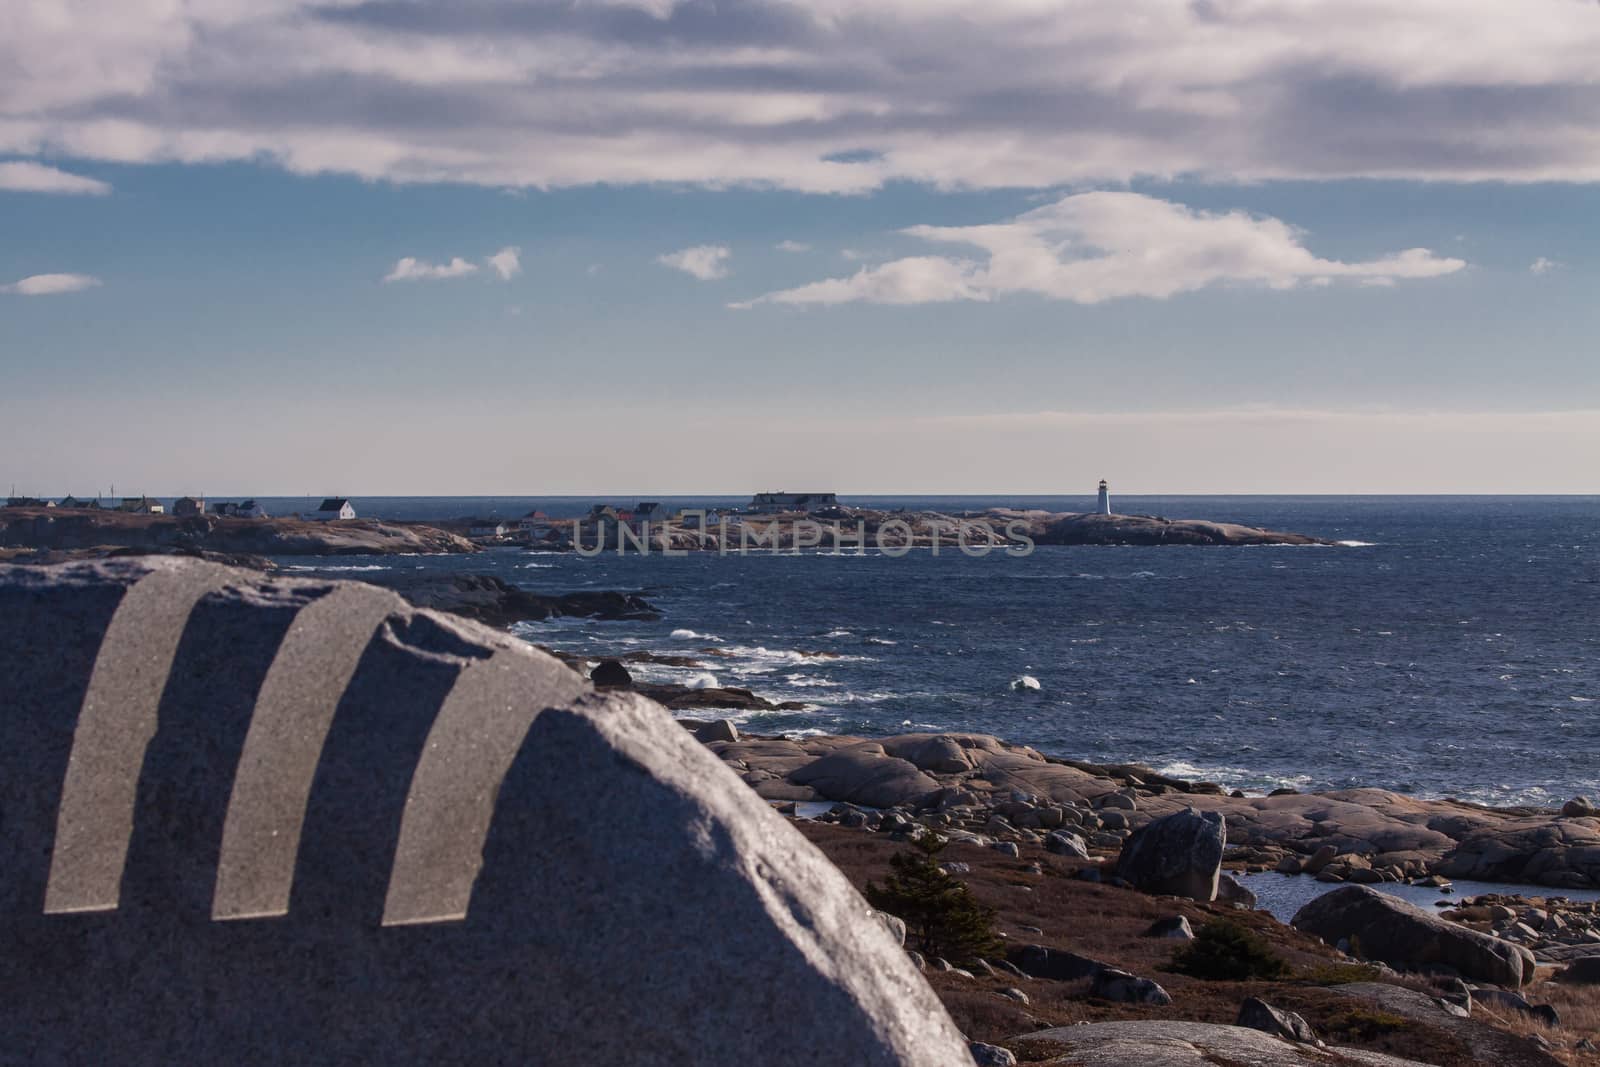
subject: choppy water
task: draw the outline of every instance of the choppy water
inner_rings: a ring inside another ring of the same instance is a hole
[[[1187,497],[1118,499],[1118,511],[1225,520],[1302,532],[1357,544],[1333,548],[1042,547],[1025,559],[916,551],[905,557],[793,555],[584,558],[500,550],[470,558],[339,559],[336,567],[413,567],[489,572],[534,590],[643,589],[666,613],[659,623],[552,622],[519,627],[521,635],[558,648],[598,654],[643,650],[702,655],[704,668],[639,667],[644,677],[681,680],[704,672],[774,699],[806,701],[807,711],[751,717],[749,729],[883,734],[911,729],[985,731],[1062,756],[1146,762],[1166,772],[1250,788],[1376,785],[1424,795],[1543,805],[1600,788],[1600,498]],[[582,513],[587,499],[356,499],[363,515],[429,520],[462,515],[519,515],[536,506],[557,517]],[[998,505],[1084,510],[1088,498],[857,498],[846,502],[950,510]],[[1014,691],[1010,683],[1024,674],[1039,680],[1038,690]]]

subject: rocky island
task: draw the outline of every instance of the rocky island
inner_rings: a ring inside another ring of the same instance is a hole
[[[1207,520],[1098,513],[1065,513],[1036,510],[992,509],[977,512],[889,511],[836,505],[819,511],[789,513],[704,515],[694,511],[658,520],[629,522],[596,513],[584,519],[552,522],[531,541],[535,549],[578,550],[591,556],[602,552],[779,551],[813,550],[845,553],[869,550],[892,553],[917,549],[960,551],[976,554],[1005,550],[1023,554],[1037,545],[1163,546],[1330,545],[1335,543],[1307,535]]]

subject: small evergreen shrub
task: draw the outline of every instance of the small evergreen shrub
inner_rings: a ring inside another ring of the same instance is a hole
[[[1217,921],[1202,926],[1193,940],[1184,945],[1174,955],[1170,970],[1207,980],[1240,981],[1255,979],[1276,979],[1285,976],[1289,969],[1283,958],[1260,936],[1247,928],[1233,922]]]
[[[891,871],[882,886],[869,881],[865,894],[871,906],[905,920],[909,945],[929,957],[941,957],[959,965],[1000,951],[1001,945],[994,929],[995,911],[976,900],[966,885],[940,869],[938,858],[948,841],[930,832],[911,842],[909,849],[890,858]]]

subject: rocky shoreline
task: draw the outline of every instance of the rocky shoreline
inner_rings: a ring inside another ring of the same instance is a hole
[[[1112,856],[1142,825],[1186,809],[1222,816],[1228,831],[1227,867],[1246,872],[1308,873],[1327,883],[1407,882],[1445,888],[1453,878],[1516,883],[1547,889],[1600,889],[1600,812],[1581,797],[1557,811],[1523,808],[1496,809],[1453,800],[1422,800],[1375,788],[1306,793],[1281,790],[1265,797],[1230,793],[1217,783],[1181,781],[1134,765],[1104,766],[1057,758],[986,735],[953,733],[869,738],[829,735],[795,738],[747,735],[710,742],[709,748],[761,796],[775,803],[829,802],[842,806],[833,819],[863,826],[917,824],[976,844],[1041,843],[1060,830],[1079,837],[1090,854]]]

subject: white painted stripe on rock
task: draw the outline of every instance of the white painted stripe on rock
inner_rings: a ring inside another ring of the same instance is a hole
[[[44,908],[46,914],[113,910],[118,906],[141,772],[148,745],[156,730],[159,708],[180,642],[194,606],[203,596],[229,584],[234,572],[210,563],[188,562],[180,569],[154,571],[128,588],[113,616],[101,644],[79,716],[63,785]]]
[[[535,716],[545,707],[567,705],[588,688],[578,675],[552,663],[539,663],[522,649],[505,649],[465,668],[445,701],[431,729],[409,789],[385,903],[383,926],[431,923],[464,919],[482,862],[482,854],[503,780],[520,750]]]
[[[263,682],[238,765],[225,819],[211,918],[221,920],[282,916],[288,912],[302,829],[314,777],[336,709],[376,631],[387,617],[407,608],[396,594],[373,587],[350,584],[337,586],[334,591],[301,609],[289,628]]]

